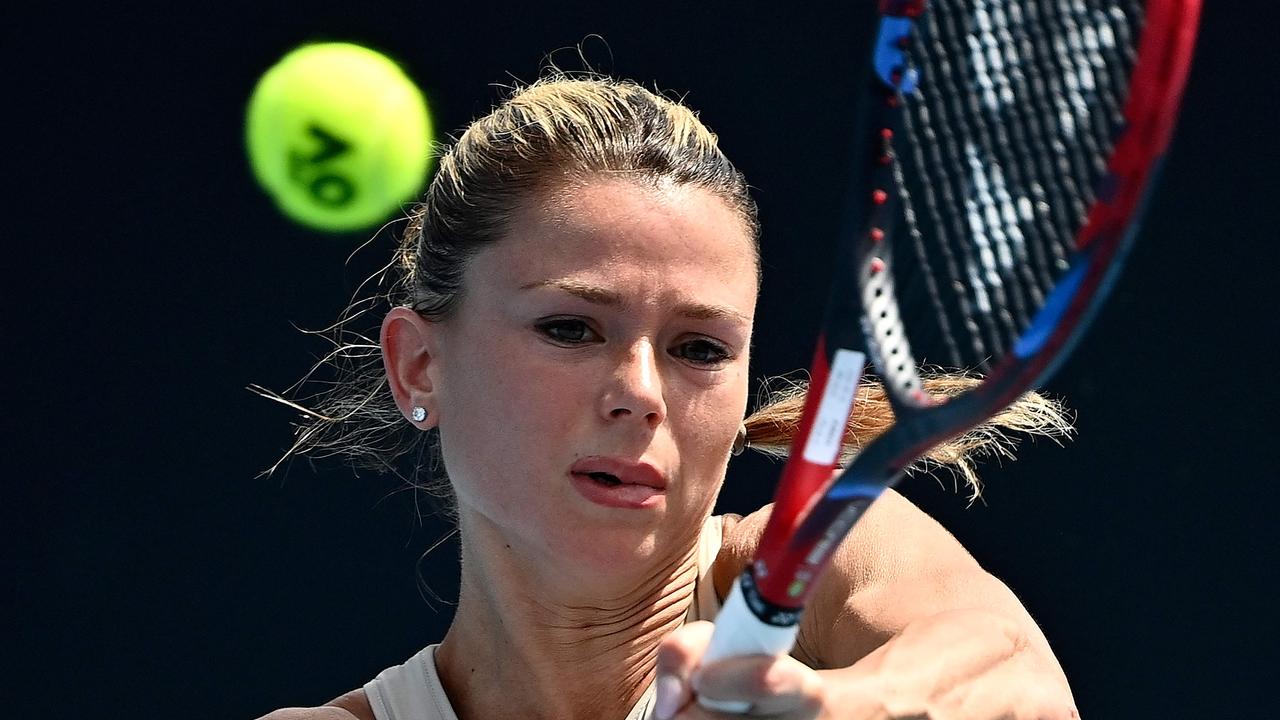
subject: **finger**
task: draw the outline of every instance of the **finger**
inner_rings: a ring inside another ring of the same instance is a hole
[[[668,720],[693,700],[693,693],[690,683],[690,678],[710,641],[715,625],[705,621],[697,621],[682,626],[666,637],[659,646],[657,658],[657,676],[655,682],[656,693],[654,710],[657,720]]]
[[[824,684],[818,673],[789,656],[776,657],[755,655],[728,658],[708,665],[696,671],[691,679],[694,692],[699,696],[721,701],[736,701],[750,704],[749,715],[794,718],[815,718],[823,705]]]

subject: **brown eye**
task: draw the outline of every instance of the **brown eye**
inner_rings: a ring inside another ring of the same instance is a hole
[[[557,318],[538,323],[536,327],[544,336],[557,343],[569,345],[585,344],[599,339],[598,335],[591,329],[584,320],[572,318]]]
[[[706,367],[712,367],[720,365],[732,358],[732,354],[722,345],[708,339],[701,338],[682,343],[673,351],[674,355],[695,365]]]

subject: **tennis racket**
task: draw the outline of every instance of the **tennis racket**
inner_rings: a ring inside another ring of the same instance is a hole
[[[874,500],[930,448],[988,419],[1046,378],[1071,350],[1111,287],[1130,247],[1159,161],[1170,140],[1194,44],[1200,6],[1198,0],[882,0],[859,126],[855,128],[854,193],[846,235],[835,257],[835,277],[813,363],[806,404],[758,551],[726,599],[704,662],[742,654],[781,654],[791,650],[803,608],[837,546]],[[880,375],[897,423],[860,451],[847,469],[833,477],[857,387],[868,365]],[[985,380],[963,394],[944,400],[928,395],[918,369],[924,362],[978,371]],[[742,713],[742,704],[700,699],[704,707]]]

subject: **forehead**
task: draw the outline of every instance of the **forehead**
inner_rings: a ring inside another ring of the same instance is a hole
[[[538,193],[515,212],[503,240],[488,247],[475,258],[474,269],[496,281],[495,274],[518,286],[557,280],[582,281],[625,289],[678,290],[682,295],[700,294],[718,295],[748,315],[754,304],[758,270],[754,238],[742,218],[725,200],[702,188],[684,185],[643,183],[625,179],[599,178]]]

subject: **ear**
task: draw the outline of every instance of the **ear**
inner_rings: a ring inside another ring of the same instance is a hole
[[[439,364],[436,360],[440,331],[439,323],[425,318],[407,307],[397,307],[392,309],[384,319],[380,330],[380,342],[383,360],[390,388],[401,414],[417,427],[424,430],[438,425],[439,417],[438,393],[436,392]],[[426,419],[413,422],[412,412],[415,407],[423,407],[427,412]]]

